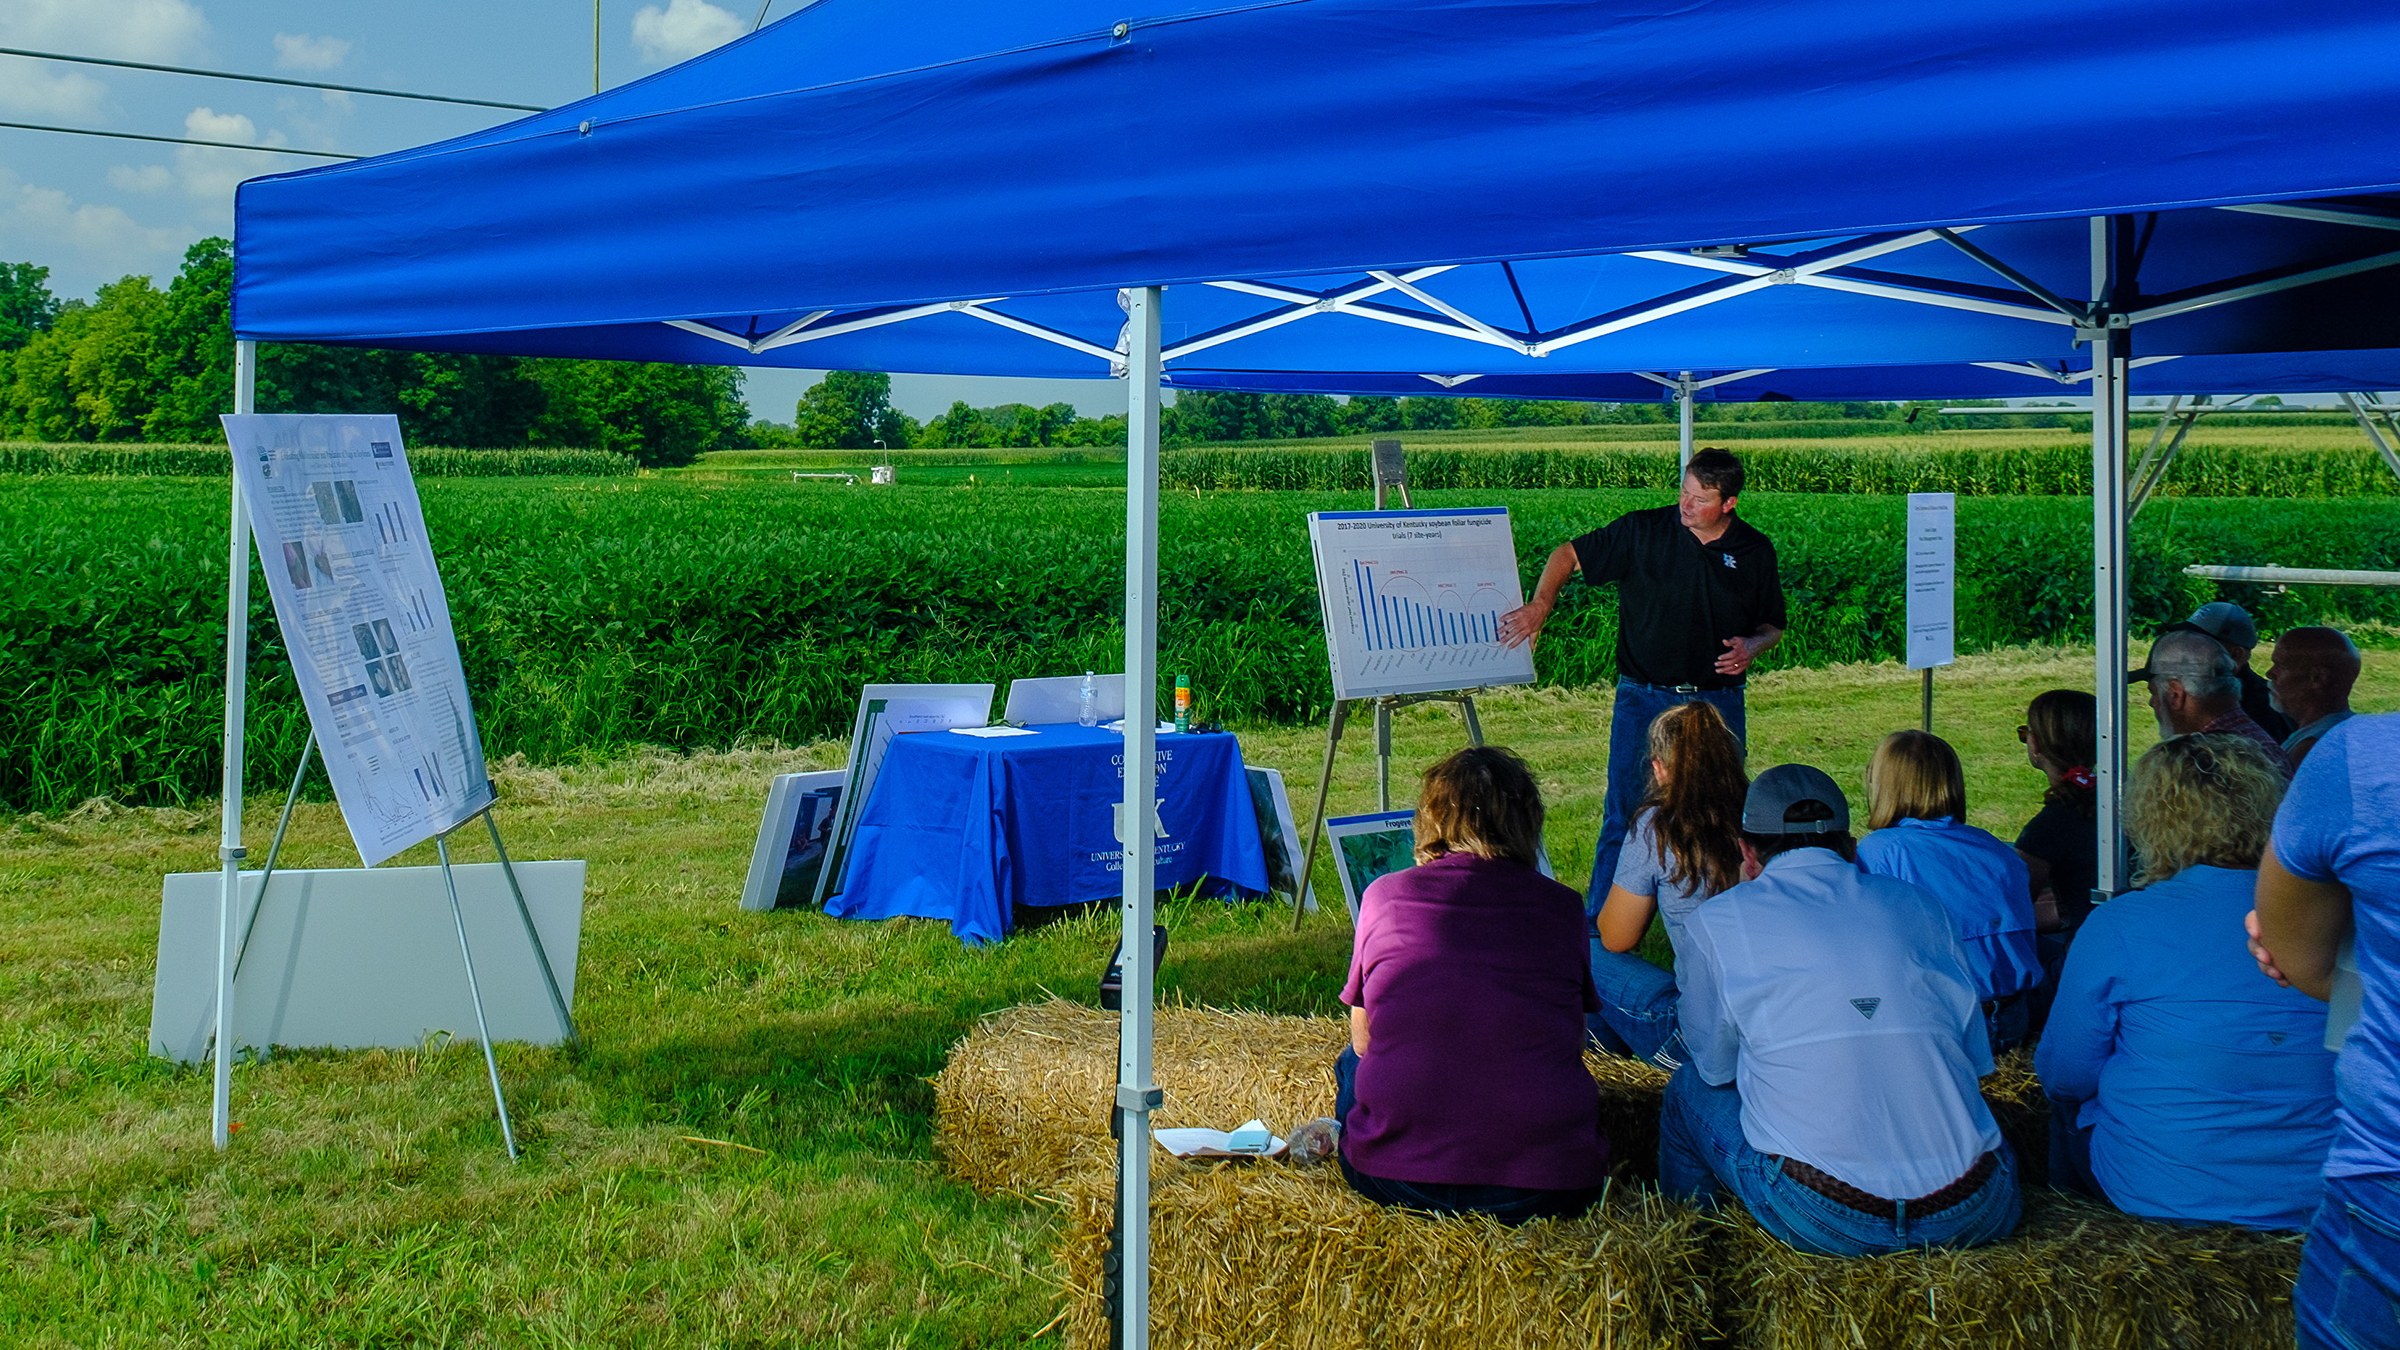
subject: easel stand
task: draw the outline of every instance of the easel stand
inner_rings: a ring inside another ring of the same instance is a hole
[[[519,1156],[492,1045],[463,913],[447,847],[448,837],[468,822],[462,822],[434,838],[456,930],[469,991],[505,1148],[512,1163]],[[486,826],[566,1041],[577,1046],[581,1041],[497,826],[492,804],[477,813]],[[231,973],[220,988],[228,991],[238,976],[260,916],[297,800],[317,746],[312,729],[300,755],[260,878],[257,897],[233,959]],[[227,1059],[230,1047],[220,1044],[215,1050],[220,1062]],[[495,784],[489,794],[496,799]]]
[[[1484,742],[1472,691],[1401,695],[1387,695],[1370,699],[1337,700],[1333,709],[1312,824],[1298,881],[1299,892],[1305,895],[1324,825],[1337,751],[1352,709],[1372,705],[1378,764],[1378,810],[1391,810],[1391,721],[1393,710],[1431,701],[1459,704],[1467,729],[1469,746],[1480,747]],[[1299,931],[1304,910],[1299,895],[1295,895],[1293,931]]]

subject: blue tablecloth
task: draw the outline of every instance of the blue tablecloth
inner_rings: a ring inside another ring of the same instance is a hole
[[[910,916],[948,920],[961,941],[996,942],[1010,928],[1013,905],[1055,905],[1113,898],[1122,894],[1119,831],[1124,737],[1106,730],[1065,724],[1034,727],[1035,735],[985,739],[939,731],[894,737],[856,827],[844,890],[826,904],[832,916],[868,919]],[[1236,738],[1229,734],[1176,734],[1157,737],[1156,885],[1163,890],[1214,876],[1256,893],[1267,889],[1263,850]]]

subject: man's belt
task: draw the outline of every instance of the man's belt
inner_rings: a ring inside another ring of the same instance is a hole
[[[1704,692],[1720,692],[1737,691],[1744,687],[1738,684],[1713,688],[1690,684],[1665,685],[1648,683],[1620,676],[1621,684],[1655,692],[1689,695]]]
[[[1997,1152],[1986,1152],[1960,1178],[1925,1196],[1900,1202],[1869,1194],[1797,1159],[1782,1156],[1779,1167],[1786,1177],[1839,1204],[1870,1216],[1896,1221],[1903,1203],[1910,1217],[1927,1217],[1951,1208],[1974,1194],[1996,1171],[1998,1164]]]

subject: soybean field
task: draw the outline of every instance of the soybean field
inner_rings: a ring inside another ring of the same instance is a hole
[[[1123,497],[1114,487],[1022,486],[1000,475],[882,488],[701,471],[678,475],[426,479],[421,488],[488,750],[561,763],[644,745],[696,749],[841,734],[863,681],[1005,680],[1121,666]],[[0,808],[51,811],[103,794],[128,803],[174,805],[216,794],[222,703],[226,487],[222,479],[0,477],[0,741]],[[1162,507],[1162,673],[1193,675],[1203,715],[1245,723],[1292,723],[1322,716],[1330,692],[1304,514],[1362,505],[1356,492],[1172,491]],[[2266,630],[2317,618],[2400,623],[2400,596],[2385,592],[2219,587],[2180,575],[2187,562],[2400,567],[2400,500],[2183,500],[2157,501],[2133,530],[2133,610],[2151,628],[2219,595],[2250,605]],[[1777,542],[1794,622],[1766,667],[1896,658],[1902,648],[1902,497],[1751,492],[1742,511]],[[2089,640],[2089,511],[2083,498],[1993,496],[1960,502],[1958,615],[1962,650]],[[1629,509],[1668,502],[1666,491],[1489,488],[1418,492],[1418,505],[1509,505],[1527,578],[1555,544]],[[280,789],[307,732],[261,579],[252,583],[249,788]],[[1536,658],[1545,682],[1574,686],[1612,678],[1613,591],[1573,585]]]

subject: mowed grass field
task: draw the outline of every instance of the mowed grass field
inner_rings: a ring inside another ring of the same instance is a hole
[[[932,1146],[929,1077],[979,1014],[1053,992],[1088,1001],[1114,938],[1110,913],[1053,924],[989,949],[962,949],[937,922],[845,923],[806,913],[743,914],[735,903],[769,773],[838,763],[840,745],[696,755],[632,755],[564,768],[503,765],[501,816],[516,857],[590,860],[577,1012],[587,1041],[580,1052],[504,1046],[499,1058],[527,1157],[505,1163],[473,1041],[407,1052],[283,1053],[236,1070],[233,1149],[210,1149],[208,1077],[144,1055],[161,874],[213,867],[214,814],[94,803],[70,814],[19,816],[0,829],[0,1342],[13,1346],[991,1346],[1053,1343],[1061,1291],[1051,1259],[1055,1212],[1037,1197],[983,1199],[944,1177]],[[1164,997],[1298,1014],[1333,1011],[1351,936],[1338,904],[1294,934],[1281,907],[1171,903]],[[2012,734],[2028,699],[2045,688],[2090,686],[2089,650],[2029,648],[1969,657],[1938,675],[1936,726],[1967,759],[1973,820],[2008,836],[2035,809],[2041,785]],[[1752,765],[1805,760],[1856,786],[1875,739],[1917,719],[1917,677],[1890,664],[1767,673],[1751,693]],[[1499,693],[1482,703],[1487,734],[1533,761],[1551,806],[1547,843],[1566,881],[1582,883],[1598,824],[1609,700],[1599,691],[1550,688]],[[1243,726],[1246,758],[1282,769],[1303,816],[1316,784],[1321,727]],[[1397,786],[1463,739],[1455,713],[1427,706],[1397,719]],[[290,866],[356,865],[333,806],[302,805],[285,855]],[[1336,810],[1372,809],[1373,765],[1366,737],[1351,737],[1335,775]],[[2400,651],[2372,650],[2359,707],[2400,709]],[[245,808],[263,830],[280,801],[261,794]],[[2136,748],[2151,737],[2135,704]],[[1321,862],[1320,894],[1339,893]]]

